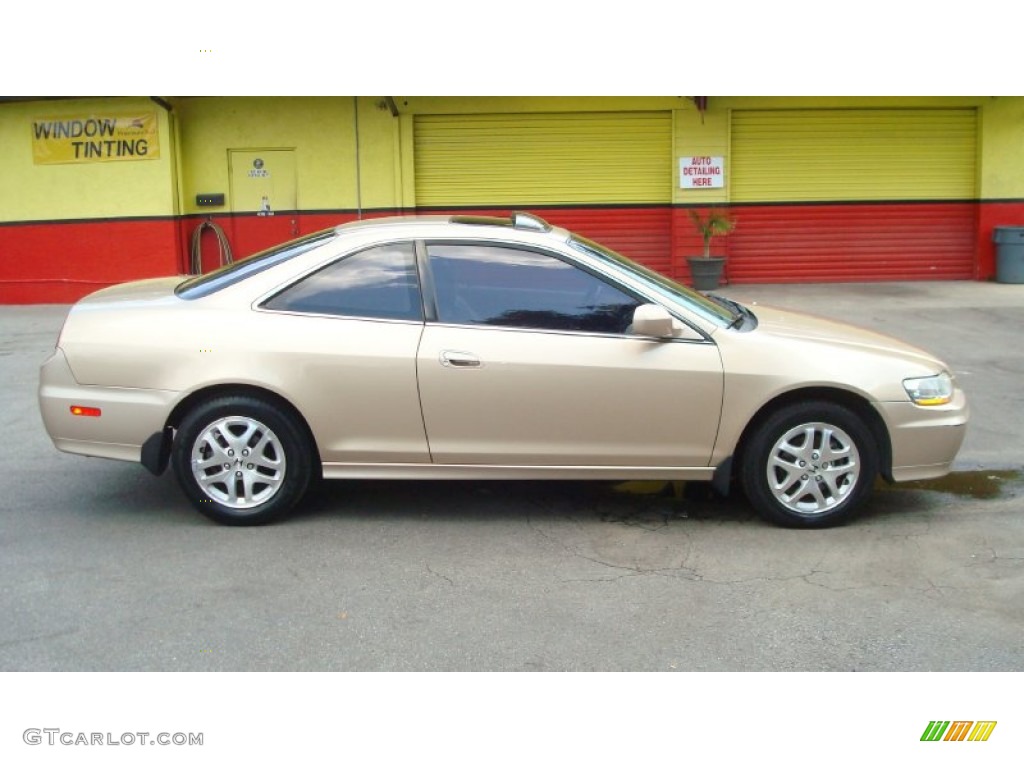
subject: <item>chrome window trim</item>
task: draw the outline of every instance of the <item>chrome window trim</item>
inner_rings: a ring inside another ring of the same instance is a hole
[[[428,326],[446,327],[478,331],[493,331],[527,333],[533,333],[564,336],[632,340],[641,342],[706,344],[717,346],[712,338],[702,334],[700,339],[691,338],[646,336],[626,333],[622,334],[534,328],[496,325],[447,323],[436,321],[428,321],[424,324]]]
[[[251,311],[267,314],[317,318],[323,319],[340,320],[406,325],[421,327],[425,325],[424,321],[361,316],[357,315],[350,315],[332,314],[273,309],[260,306],[254,306]]]

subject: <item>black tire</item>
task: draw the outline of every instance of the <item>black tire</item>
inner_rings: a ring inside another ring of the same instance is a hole
[[[287,414],[275,405],[252,396],[223,396],[201,403],[182,420],[175,438],[172,453],[175,474],[187,497],[201,513],[220,524],[246,526],[264,524],[279,519],[291,511],[304,496],[313,476],[313,452],[303,429]]]
[[[755,510],[766,520],[786,527],[823,528],[846,523],[871,493],[878,470],[878,449],[870,430],[853,411],[834,403],[813,401],[785,406],[769,416],[758,426],[747,444],[741,469],[741,478],[744,491]]]

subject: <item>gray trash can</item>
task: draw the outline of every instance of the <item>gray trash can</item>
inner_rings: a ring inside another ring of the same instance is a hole
[[[993,241],[996,245],[996,281],[1002,283],[1024,283],[1024,227],[999,226],[993,230]]]

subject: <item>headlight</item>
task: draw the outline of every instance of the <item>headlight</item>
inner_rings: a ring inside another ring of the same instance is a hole
[[[918,405],[925,406],[943,405],[948,403],[952,400],[953,392],[953,380],[949,373],[944,372],[930,377],[905,379],[903,383],[904,388],[912,401]]]

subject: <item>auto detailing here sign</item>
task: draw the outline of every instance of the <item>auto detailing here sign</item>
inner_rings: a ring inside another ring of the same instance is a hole
[[[159,159],[160,153],[158,122],[155,112],[127,116],[119,115],[94,115],[74,117],[57,117],[32,120],[33,160],[35,164],[52,164]]]
[[[724,164],[724,157],[702,156],[680,157],[680,170],[679,174],[680,188],[687,189],[700,189],[723,188],[725,183]]]

